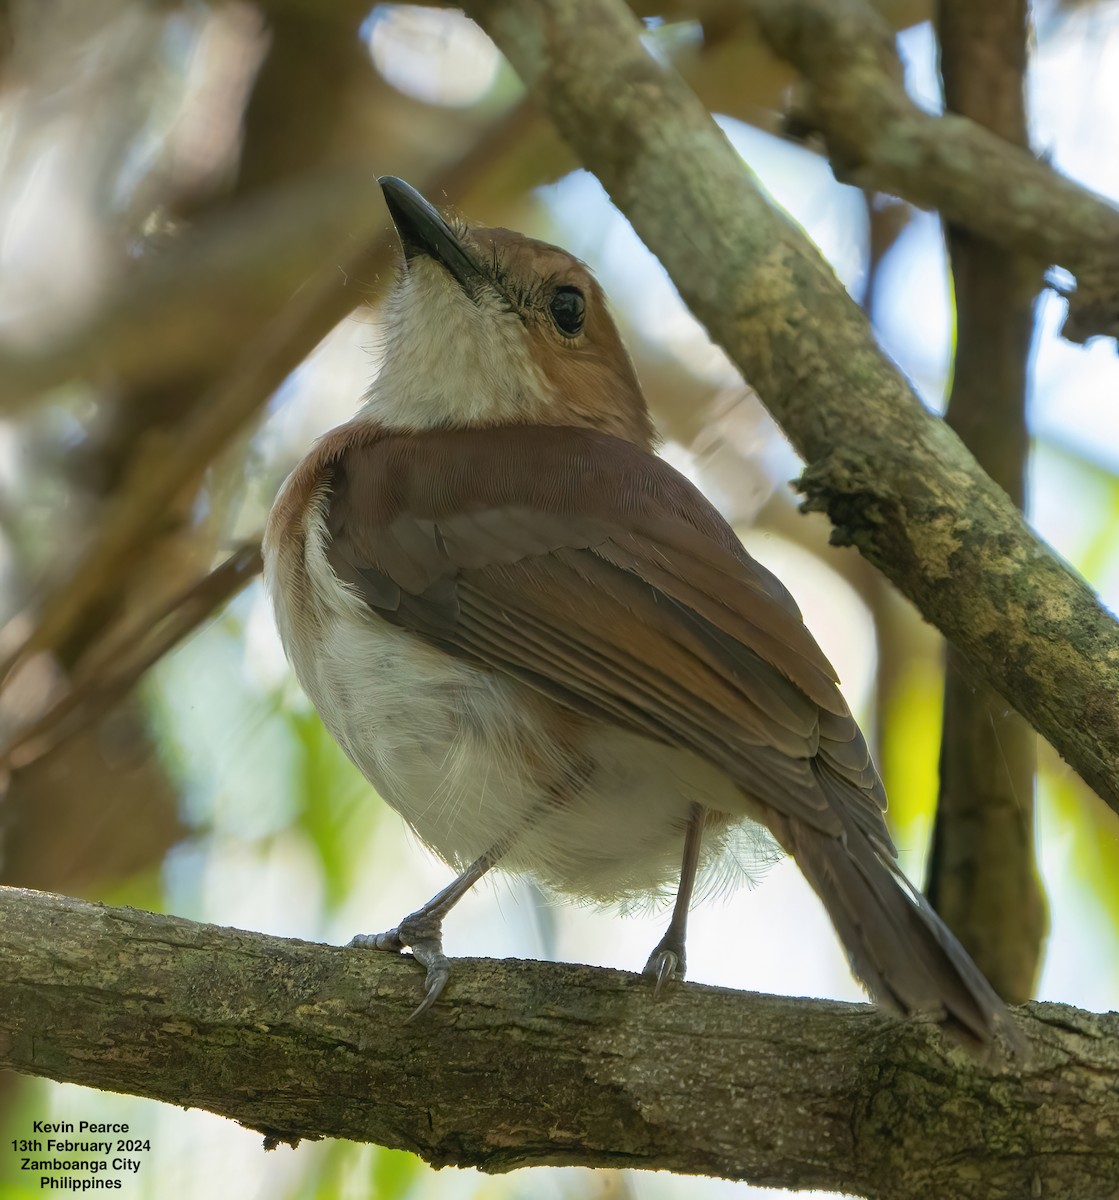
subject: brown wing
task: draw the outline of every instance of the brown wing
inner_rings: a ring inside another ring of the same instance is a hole
[[[505,428],[392,436],[348,449],[332,465],[329,485],[328,558],[339,579],[354,588],[375,613],[454,654],[527,682],[566,706],[701,754],[732,777],[746,793],[785,816],[838,836],[852,820],[878,843],[890,846],[881,811],[886,801],[866,745],[836,686],[834,671],[805,627],[794,600],[776,577],[752,559],[707,500],[670,466],[625,442],[587,430]]]

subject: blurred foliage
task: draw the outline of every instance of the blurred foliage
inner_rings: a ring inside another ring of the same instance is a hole
[[[367,786],[313,711],[307,708],[290,716],[290,731],[301,751],[301,770],[299,774],[299,808],[296,825],[310,840],[321,862],[326,891],[325,901],[329,909],[338,908],[353,890],[363,862],[353,851],[367,844],[378,817],[386,814],[369,804]]]
[[[0,699],[0,726],[8,743],[38,722],[49,732],[9,753],[2,820],[5,881],[299,936],[337,940],[395,921],[446,880],[347,762],[291,682],[260,585],[213,572],[240,544],[258,539],[272,494],[315,436],[350,415],[378,367],[378,305],[392,274],[393,242],[374,176],[398,174],[470,217],[563,243],[590,260],[612,296],[673,462],[692,475],[736,522],[757,526],[751,549],[780,566],[877,741],[905,866],[919,875],[936,787],[942,677],[939,639],[852,554],[831,550],[823,521],[799,519],[787,484],[797,461],[756,399],[681,306],[669,281],[539,116],[522,104],[518,82],[475,28],[451,10],[272,0],[13,0],[0,6],[0,589],[5,615],[0,657],[13,672]],[[792,78],[741,23],[733,3],[640,4],[652,47],[681,67],[769,189],[824,251],[933,408],[941,406],[954,341],[937,223],[836,183],[814,150],[778,139]],[[33,1118],[119,1114],[156,1146],[128,1196],[435,1197],[671,1196],[730,1193],[723,1182],[543,1170],[490,1180],[470,1172],[432,1172],[406,1153],[332,1143],[262,1153],[258,1136],[203,1114],[9,1077],[0,1079],[4,1139],[22,1135]],[[1043,305],[1033,375],[1033,521],[1115,606],[1119,600],[1119,444],[1115,355],[1060,344]],[[1114,987],[1119,946],[1119,841],[1114,820],[1059,763],[1043,761],[1041,855],[1060,945],[1042,994],[1085,1004]],[[1119,70],[1119,22],[1107,4],[1038,5],[1036,144],[1096,189],[1119,196],[1119,99],[1104,86]],[[858,994],[806,888],[777,867],[773,884],[696,914],[693,976],[734,986],[781,987],[789,969],[789,928],[797,928],[798,986],[843,996]],[[590,959],[636,966],[660,934],[661,913],[622,922],[579,910],[544,909],[535,920],[503,920],[496,894],[482,889],[461,910],[474,944],[538,954],[541,935]],[[917,94],[936,94],[935,53],[924,3],[887,3]],[[122,671],[154,628],[171,631],[138,689]],[[40,1191],[0,1154],[0,1198]],[[876,639],[844,619],[839,576]],[[55,721],[72,697],[84,696],[79,732]],[[797,569],[789,544],[812,557],[814,571]]]

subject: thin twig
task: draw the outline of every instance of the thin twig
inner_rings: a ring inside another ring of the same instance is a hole
[[[0,769],[24,768],[98,720],[134,687],[142,675],[237,594],[262,570],[260,544],[255,543],[240,547],[209,574],[180,592],[160,609],[132,620],[128,628],[115,630],[105,642],[96,647],[96,661],[83,662],[64,694],[25,728],[20,729],[0,754]]]

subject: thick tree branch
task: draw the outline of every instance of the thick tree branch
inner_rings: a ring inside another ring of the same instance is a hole
[[[683,984],[655,1003],[646,980],[619,972],[544,963],[460,961],[446,999],[423,1021],[405,1025],[421,984],[417,970],[403,959],[251,934],[33,892],[0,889],[0,1063],[14,1070],[221,1112],[280,1141],[333,1136],[409,1149],[438,1165],[474,1165],[493,1172],[536,1163],[628,1166],[720,1175],[774,1186],[825,1187],[893,1200],[1010,1200],[1111,1195],[1119,1188],[1119,1020],[1052,1005],[1036,1005],[1019,1022],[1031,1049],[1028,1063],[983,1064],[944,1046],[936,1027],[898,1023],[866,1006],[767,997]]]
[[[1048,917],[1034,855],[1034,780],[1036,740],[1030,727],[989,688],[975,683],[954,646],[947,653],[938,807],[925,892],[999,993],[1011,1003],[1022,1003],[1033,996]],[[945,230],[956,303],[956,352],[946,420],[983,467],[1020,509],[1024,507],[1029,441],[1026,419],[1028,363],[1040,271],[1036,265],[949,221]],[[991,129],[1009,143],[1028,148],[1025,88],[1028,19],[1027,0],[938,0],[938,23],[946,106]]]
[[[490,32],[567,138],[666,267],[688,305],[735,361],[807,461],[800,483],[807,509],[827,511],[835,526],[833,541],[858,546],[962,651],[974,667],[1045,736],[1111,806],[1119,811],[1119,627],[1081,580],[1036,535],[944,423],[930,415],[875,343],[868,321],[800,230],[773,208],[713,120],[677,74],[654,59],[642,45],[640,26],[619,0],[471,0],[467,9]]]
[[[1119,209],[1040,162],[1023,147],[960,115],[933,116],[917,107],[905,91],[890,29],[866,0],[742,0],[773,48],[801,71],[809,85],[809,116],[824,136],[835,173],[847,182],[899,195],[1011,251],[1036,257],[1043,264],[1059,264],[1075,274],[1079,283],[1069,335],[1081,340],[1096,333],[1119,335],[1119,312],[1110,303],[1119,273]]]

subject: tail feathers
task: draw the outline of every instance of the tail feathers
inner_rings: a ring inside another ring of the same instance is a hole
[[[999,1028],[1012,1035],[1005,1006],[971,958],[924,898],[907,880],[884,845],[880,848],[855,821],[844,820],[845,832],[841,837],[830,836],[801,823],[788,822],[789,849],[823,903],[845,947],[854,972],[881,1006],[902,1016],[925,1014],[933,1017],[968,1041],[987,1044]]]

